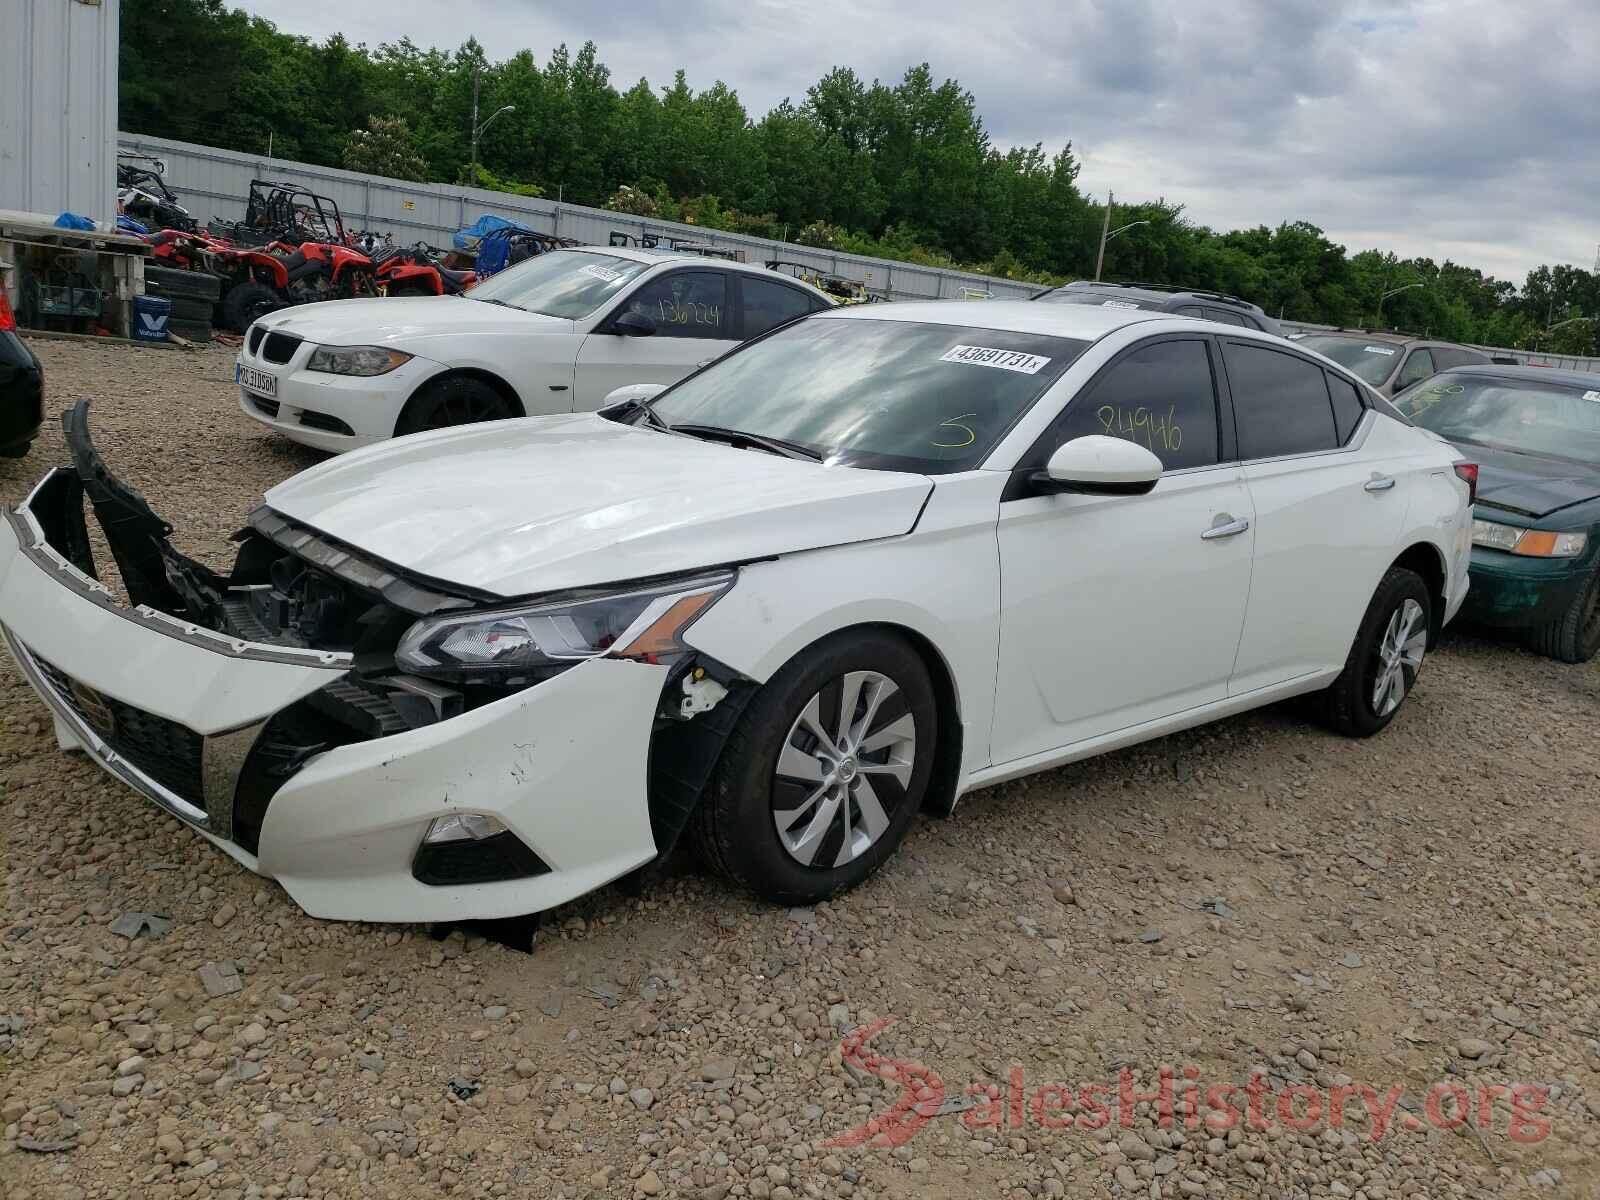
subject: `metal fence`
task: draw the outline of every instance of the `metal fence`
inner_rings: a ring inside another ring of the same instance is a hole
[[[588,244],[606,244],[612,231],[686,238],[744,252],[751,263],[779,259],[803,263],[815,271],[857,281],[873,292],[896,300],[984,298],[1025,299],[1041,289],[1036,285],[963,272],[830,251],[673,222],[648,219],[540,198],[433,183],[415,183],[122,132],[119,149],[157,156],[166,162],[166,180],[192,214],[203,223],[213,215],[236,221],[243,215],[250,180],[258,178],[298,182],[337,201],[349,227],[392,233],[399,244],[422,240],[447,245],[449,235],[487,213],[518,221],[536,230]]]

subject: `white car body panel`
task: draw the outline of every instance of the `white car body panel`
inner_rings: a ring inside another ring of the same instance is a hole
[[[1466,595],[1471,513],[1453,448],[1380,412],[1369,412],[1350,447],[1332,454],[1168,472],[1147,495],[1007,494],[1014,467],[1066,401],[1120,351],[1148,334],[1218,328],[1161,314],[990,302],[837,310],[812,319],[918,321],[1056,333],[1093,342],[977,468],[933,477],[812,463],[573,414],[440,431],[373,446],[306,471],[267,494],[269,508],[328,540],[322,552],[389,563],[415,586],[459,587],[479,604],[736,565],[735,581],[682,635],[690,650],[760,686],[820,638],[864,625],[904,630],[947,680],[962,752],[948,791],[957,794],[1319,688],[1339,673],[1377,580],[1403,552],[1438,555],[1448,621]],[[320,916],[369,920],[445,920],[519,915],[559,905],[655,858],[648,763],[669,676],[666,666],[599,656],[466,713],[319,752],[284,782],[265,811],[255,852],[229,836],[232,811],[177,805],[117,756],[84,714],[109,699],[190,728],[210,756],[249,747],[255,725],[353,669],[351,657],[235,639],[148,611],[131,612],[44,541],[42,524],[26,508],[0,521],[0,624],[63,737]],[[411,863],[432,820],[461,811],[494,816],[543,859],[549,871],[503,882],[422,884]],[[1223,516],[1250,522],[1237,536],[1203,539]],[[1395,486],[1367,491],[1376,474]]]
[[[287,516],[415,573],[508,597],[652,576],[906,533],[934,485],[925,476],[816,465],[615,423],[591,414],[472,425],[420,435],[318,465],[268,492],[267,504]],[[403,508],[392,503],[397,490],[410,498]]]
[[[636,383],[671,384],[740,343],[736,340],[676,337],[665,334],[637,337],[595,332],[640,288],[668,273],[685,268],[722,271],[773,280],[781,278],[762,268],[692,255],[661,254],[614,247],[593,247],[593,252],[647,263],[649,267],[587,318],[574,321],[452,295],[339,300],[284,309],[258,319],[240,347],[237,364],[275,376],[277,412],[258,404],[255,393],[240,387],[241,411],[286,437],[337,454],[392,438],[406,402],[429,380],[448,371],[471,371],[511,389],[527,417],[598,409],[612,389]],[[414,355],[412,362],[382,376],[336,376],[306,367],[317,346],[379,346]],[[251,347],[256,330],[290,335],[303,341],[287,362],[272,362]],[[783,275],[782,282],[830,304],[824,292]],[[353,432],[329,431],[318,417],[343,421]],[[313,413],[313,425],[304,424],[304,413]]]

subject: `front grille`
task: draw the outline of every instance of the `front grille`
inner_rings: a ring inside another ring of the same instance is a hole
[[[204,811],[205,805],[202,775],[203,736],[181,724],[91,690],[31,651],[29,656],[58,699],[72,709],[87,727],[118,755],[189,804]]]
[[[304,339],[295,336],[276,332],[271,332],[265,337],[261,355],[266,361],[277,364],[288,363]]]
[[[258,354],[261,342],[266,332],[259,326],[253,326],[249,333],[249,350],[252,355]]]
[[[253,394],[248,394],[250,402],[255,409],[270,418],[275,419],[279,416],[280,404],[277,400],[266,399]]]
[[[305,427],[353,437],[353,428],[345,422],[329,415],[309,410],[302,410],[299,423]],[[274,403],[274,410],[278,407]]]

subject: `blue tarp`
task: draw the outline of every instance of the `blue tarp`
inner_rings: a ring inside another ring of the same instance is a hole
[[[535,232],[531,228],[501,217],[485,214],[474,223],[456,232],[453,236],[452,241],[455,249],[465,252],[475,251],[483,237],[492,232],[503,229],[508,229],[519,232]]]
[[[61,228],[84,231],[94,231],[95,223],[92,219],[67,212],[62,212],[55,221],[54,225]]]

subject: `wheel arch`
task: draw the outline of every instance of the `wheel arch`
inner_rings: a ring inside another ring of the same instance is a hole
[[[1446,586],[1448,577],[1447,561],[1443,552],[1431,542],[1422,539],[1408,546],[1392,563],[1390,569],[1398,567],[1412,570],[1422,578],[1429,594],[1430,608],[1429,649],[1436,644],[1443,627],[1447,600]]]

